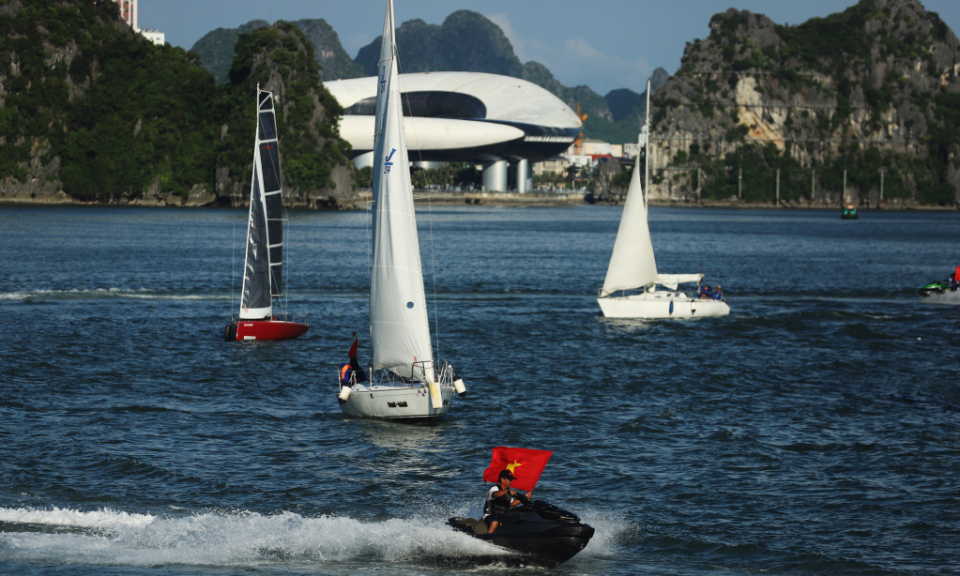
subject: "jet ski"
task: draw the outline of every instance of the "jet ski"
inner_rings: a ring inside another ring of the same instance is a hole
[[[919,289],[919,294],[925,297],[937,294],[942,294],[948,291],[956,291],[956,288],[951,288],[950,283],[947,279],[942,281],[936,281],[925,285]]]
[[[541,500],[536,500],[531,504],[528,500],[522,499],[525,505],[512,508],[502,516],[500,525],[493,534],[487,534],[487,525],[483,520],[456,517],[448,519],[448,524],[456,530],[493,544],[519,553],[525,564],[552,568],[568,560],[586,547],[595,532],[594,528],[580,521],[579,516]]]

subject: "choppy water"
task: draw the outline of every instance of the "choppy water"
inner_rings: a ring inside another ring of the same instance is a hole
[[[915,290],[960,264],[958,213],[862,213],[859,222],[841,221],[835,212],[652,210],[651,227],[661,272],[705,272],[723,286],[733,311],[729,318],[657,323],[603,319],[593,297],[605,273],[621,209],[596,207],[554,209],[434,208],[430,219],[424,205],[419,216],[427,287],[436,282],[440,353],[465,377],[471,396],[455,402],[448,420],[430,427],[344,419],[335,400],[335,365],[345,360],[352,332],[367,333],[366,218],[360,213],[291,213],[289,311],[308,315],[312,329],[300,340],[275,343],[224,343],[219,335],[231,311],[232,261],[246,215],[238,211],[0,207],[0,572],[72,574],[439,574],[455,572],[435,560],[489,555],[486,545],[446,529],[445,518],[478,511],[484,488],[480,476],[496,444],[555,450],[537,493],[580,514],[599,531],[585,551],[553,572],[559,574],[946,574],[960,571],[960,307],[922,304]],[[473,569],[476,574],[517,572],[495,566]]]

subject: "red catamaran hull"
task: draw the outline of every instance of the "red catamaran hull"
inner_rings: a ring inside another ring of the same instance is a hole
[[[230,341],[259,340],[282,340],[295,338],[307,332],[309,326],[306,324],[275,320],[244,320],[232,323],[227,326],[225,332],[225,340]]]

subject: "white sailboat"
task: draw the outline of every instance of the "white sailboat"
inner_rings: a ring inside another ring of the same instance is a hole
[[[657,319],[688,318],[708,316],[727,316],[731,310],[725,301],[692,297],[677,290],[678,285],[686,283],[699,283],[704,274],[658,274],[647,218],[647,208],[640,180],[638,160],[634,168],[616,240],[603,287],[599,291],[598,302],[605,317],[614,318],[638,318]],[[662,286],[668,290],[657,290],[657,286]]]
[[[338,398],[343,414],[354,416],[394,419],[432,419],[445,415],[455,394],[466,394],[462,381],[454,377],[453,368],[445,362],[436,364],[434,360],[423,279],[399,89],[392,0],[387,1],[379,69],[379,88],[377,96],[373,182],[374,199],[373,256],[371,273],[370,318],[372,361],[366,374],[351,371],[346,381],[341,378]]]

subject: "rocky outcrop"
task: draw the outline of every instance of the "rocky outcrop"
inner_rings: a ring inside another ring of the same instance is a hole
[[[798,26],[781,26],[762,15],[732,9],[712,17],[710,37],[687,44],[680,70],[667,82],[652,101],[653,142],[649,160],[653,173],[652,198],[691,199],[695,196],[697,167],[702,170],[704,197],[720,199],[741,193],[746,200],[774,202],[779,179],[780,201],[878,204],[882,181],[886,202],[957,203],[959,186],[960,137],[944,125],[960,119],[960,42],[935,13],[927,12],[918,0],[864,0],[841,13],[811,20]]]
[[[395,37],[402,73],[445,71],[463,71],[484,72],[519,77],[522,71],[522,65],[514,53],[512,46],[500,27],[481,14],[467,10],[459,10],[449,15],[441,25],[432,25],[418,19],[407,21],[397,28]],[[377,76],[382,37],[378,38],[360,50],[355,60],[367,76]]]
[[[302,32],[287,22],[238,35],[227,84],[217,86],[209,72],[200,67],[198,55],[171,46],[154,46],[120,19],[117,3],[79,0],[32,0],[27,10],[20,1],[0,4],[0,202],[69,202],[171,206],[247,205],[249,190],[252,135],[257,122],[253,103],[258,82],[277,95],[286,189],[292,206],[343,205],[355,192],[349,144],[339,138],[338,119],[343,111],[321,84],[313,51]]]
[[[599,203],[606,204],[620,204],[625,201],[628,189],[618,184],[619,177],[625,171],[618,160],[605,158],[598,164],[596,175],[593,182],[592,189],[585,197],[585,201],[591,204]]]
[[[320,66],[321,80],[326,81],[341,79],[358,78],[364,75],[362,67],[351,59],[342,46],[337,34],[329,24],[323,19],[303,19],[292,23],[301,30],[313,46],[315,59]]]
[[[318,67],[304,33],[290,23],[280,22],[272,27],[260,29],[240,38],[231,72],[231,116],[221,127],[215,186],[217,202],[222,205],[244,205],[248,204],[252,156],[249,142],[256,126],[256,119],[249,106],[258,86],[273,93],[275,99],[285,206],[295,208],[336,208],[350,205],[357,197],[355,186],[355,170],[349,160],[350,146],[338,137],[338,120],[343,110],[318,79]]]
[[[271,25],[267,21],[258,19],[251,21],[236,28],[218,28],[209,32],[202,37],[192,46],[191,51],[195,53],[201,58],[202,66],[211,72],[219,83],[224,83],[228,81],[228,74],[232,61],[235,45],[240,34],[247,34],[257,29]]]

